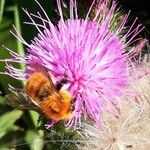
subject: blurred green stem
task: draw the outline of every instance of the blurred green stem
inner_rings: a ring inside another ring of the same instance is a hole
[[[0,22],[1,24],[3,14],[5,2],[5,0],[1,0],[0,3]]]
[[[20,18],[17,4],[14,8],[15,24],[15,25],[19,33],[21,34],[21,29],[20,22]],[[25,54],[24,50],[23,45],[18,39],[17,42],[18,54],[21,54],[19,55],[24,56]],[[23,68],[24,68],[24,66],[24,65],[20,67]]]
[[[15,25],[19,33],[21,34],[21,28],[20,21],[19,17],[20,18],[17,4],[14,8],[15,8],[14,11],[15,21]],[[25,56],[25,52],[23,46],[23,45],[18,39],[17,41],[17,53],[22,56]],[[25,69],[25,65],[20,63],[20,69],[24,70]],[[24,82],[21,83],[24,85]]]

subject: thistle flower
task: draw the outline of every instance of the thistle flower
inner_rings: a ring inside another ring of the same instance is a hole
[[[121,22],[114,32],[110,31],[110,27],[116,6],[115,0],[107,11],[106,7],[109,0],[100,1],[100,4],[103,3],[103,8],[99,7],[94,18],[90,21],[89,16],[94,4],[94,0],[85,18],[79,18],[77,11],[77,4],[76,0],[70,0],[70,18],[64,20],[62,10],[61,1],[57,0],[58,11],[60,16],[60,20],[55,26],[50,20],[42,7],[37,0],[35,0],[42,10],[44,14],[40,15],[38,11],[37,15],[30,13],[26,10],[23,10],[31,20],[31,22],[25,23],[35,26],[39,33],[31,42],[29,45],[18,32],[14,26],[15,33],[11,32],[15,37],[28,47],[26,56],[21,56],[18,54],[7,48],[12,56],[14,58],[5,60],[8,72],[2,73],[12,76],[12,77],[20,80],[28,78],[32,72],[39,71],[46,71],[51,75],[53,75],[55,82],[67,76],[68,82],[66,88],[72,95],[75,99],[74,104],[74,115],[67,123],[68,126],[81,126],[81,118],[85,119],[89,116],[97,125],[101,125],[102,119],[100,114],[106,111],[113,113],[113,110],[107,109],[109,104],[116,104],[118,101],[118,97],[122,95],[125,87],[128,83],[128,66],[127,61],[130,57],[130,53],[126,53],[126,48],[143,28],[139,24],[135,29],[134,27],[136,20],[133,24],[123,36],[119,37],[120,33],[124,30],[129,14],[125,15]],[[26,64],[26,70],[24,71],[15,68],[7,62],[21,62]],[[40,24],[36,22],[39,19],[42,23]],[[45,15],[45,17],[41,16]]]

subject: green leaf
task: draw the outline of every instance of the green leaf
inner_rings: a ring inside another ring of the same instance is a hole
[[[39,117],[39,114],[37,112],[33,111],[29,111],[32,121],[35,127],[37,126],[37,122]]]
[[[28,130],[25,138],[26,141],[29,145],[31,150],[42,150],[43,148],[43,141],[41,137],[38,133],[33,130],[29,130],[29,132]]]
[[[13,110],[13,111],[5,113],[4,115],[0,116],[0,138],[5,135],[8,131],[13,130],[17,130],[18,128],[15,124],[14,126],[15,121],[19,119],[22,114],[22,111],[18,110]]]

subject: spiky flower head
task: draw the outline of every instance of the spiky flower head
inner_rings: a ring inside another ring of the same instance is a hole
[[[124,87],[128,84],[128,69],[127,60],[130,53],[126,53],[126,49],[135,37],[142,29],[140,26],[133,28],[136,20],[126,33],[120,39],[119,35],[124,29],[129,14],[126,14],[114,32],[110,31],[110,26],[116,6],[114,0],[108,11],[105,6],[107,6],[108,0],[100,1],[100,5],[103,2],[103,8],[99,6],[95,16],[92,20],[88,17],[94,4],[94,0],[85,18],[79,18],[77,11],[77,4],[76,0],[70,0],[70,17],[66,21],[63,17],[61,1],[57,0],[58,11],[60,16],[59,22],[55,25],[51,22],[46,13],[38,1],[35,0],[43,11],[42,15],[38,13],[37,15],[30,13],[26,10],[24,10],[31,20],[28,24],[34,25],[39,32],[37,36],[32,40],[31,45],[27,43],[16,30],[16,33],[12,33],[24,44],[28,47],[26,56],[21,56],[8,49],[13,57],[13,59],[7,59],[6,62],[16,61],[17,62],[22,62],[26,64],[26,68],[25,72],[16,69],[7,63],[8,72],[6,74],[18,79],[25,79],[29,77],[32,72],[39,71],[46,71],[53,76],[55,81],[57,81],[65,77],[68,79],[67,89],[75,99],[74,104],[74,116],[69,120],[67,125],[74,126],[81,126],[81,118],[85,119],[89,116],[98,126],[102,122],[100,114],[105,111],[110,111],[107,106],[112,103],[114,104],[118,102],[117,97],[123,94]],[[43,23],[35,23],[38,18]],[[41,16],[45,15],[45,17]]]

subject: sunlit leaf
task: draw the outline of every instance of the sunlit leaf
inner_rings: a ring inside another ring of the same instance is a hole
[[[28,130],[30,131],[27,131],[26,138],[25,136],[26,141],[29,145],[31,150],[42,150],[43,146],[43,141],[40,135],[36,132],[32,130]]]
[[[35,127],[37,126],[38,119],[39,115],[37,112],[33,111],[29,111],[29,112],[31,116],[32,121]]]
[[[15,120],[18,120],[22,114],[22,111],[18,110],[14,110],[10,112],[8,112],[6,113],[1,116],[0,117],[0,138],[5,135],[8,131],[12,130],[16,130],[19,128],[15,125],[13,124],[17,121]]]

